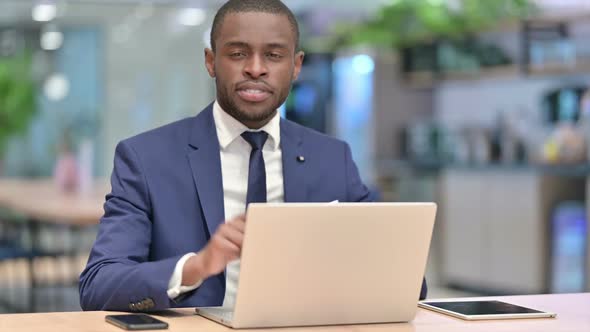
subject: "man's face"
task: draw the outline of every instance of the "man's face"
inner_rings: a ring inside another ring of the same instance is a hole
[[[231,13],[224,18],[216,41],[216,51],[205,49],[207,71],[216,79],[217,99],[221,107],[232,116],[250,128],[259,128],[265,125],[275,114],[278,107],[283,104],[287,97],[291,88],[291,83],[298,77],[303,59],[303,52],[295,53],[296,36],[286,16],[277,14],[250,12],[245,13]]]

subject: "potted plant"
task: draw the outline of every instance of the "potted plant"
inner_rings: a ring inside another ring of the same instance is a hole
[[[379,47],[383,47],[400,51],[404,72],[420,71],[433,72],[452,68],[457,59],[467,59],[477,67],[504,64],[508,61],[500,49],[491,45],[482,45],[473,36],[486,29],[508,22],[516,22],[533,14],[535,10],[532,0],[395,0],[382,7],[373,18],[355,26],[343,25],[338,28],[339,39],[336,46],[369,45]]]
[[[12,57],[0,58],[0,176],[2,172],[2,161],[8,141],[12,136],[22,133],[26,130],[30,121],[33,116],[36,109],[35,100],[35,88],[33,80],[31,76],[31,55],[25,55],[18,57]]]
[[[355,26],[341,26],[340,31],[342,32],[340,42],[346,44],[363,44],[378,45],[400,49],[406,47],[414,46],[430,40],[441,38],[460,38],[498,24],[503,21],[525,17],[535,11],[531,0],[451,0],[447,1],[439,0],[396,0],[382,7],[372,19]]]

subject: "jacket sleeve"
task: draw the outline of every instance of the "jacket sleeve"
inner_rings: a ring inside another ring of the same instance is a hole
[[[360,177],[358,169],[355,163],[352,158],[351,150],[348,144],[345,144],[345,153],[344,158],[346,181],[347,197],[347,201],[352,202],[369,202],[374,201],[372,194],[367,187],[362,181]]]
[[[347,193],[348,201],[353,202],[370,202],[375,200],[373,195],[363,183],[360,177],[357,166],[352,159],[350,147],[346,143],[345,154],[346,180],[347,182]],[[421,289],[419,299],[422,300],[426,298],[427,294],[427,284],[424,277]]]
[[[112,192],[107,195],[104,207],[104,215],[100,221],[98,234],[86,267],[80,277],[79,289],[80,295],[80,304],[83,310],[155,311],[171,307],[171,301],[167,295],[168,284],[176,264],[180,257],[172,257],[158,261],[148,261],[152,234],[151,207],[148,188],[138,155],[124,140],[116,148],[113,172],[111,178]]]

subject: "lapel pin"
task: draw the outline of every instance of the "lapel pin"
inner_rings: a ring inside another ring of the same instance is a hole
[[[303,156],[299,156],[296,158],[298,162],[302,163],[305,162],[305,158]]]

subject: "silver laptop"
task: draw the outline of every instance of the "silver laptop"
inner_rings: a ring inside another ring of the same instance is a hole
[[[233,328],[251,328],[374,323],[405,322],[412,320],[415,316],[436,213],[436,203],[283,203],[279,204],[251,204],[248,210],[236,303],[234,310],[217,307],[196,308],[198,314]]]

